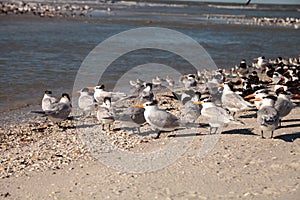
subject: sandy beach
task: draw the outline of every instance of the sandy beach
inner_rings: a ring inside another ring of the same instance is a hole
[[[135,134],[121,134],[121,130],[108,132],[103,136],[112,140],[118,140],[117,147],[132,152],[145,152],[154,151],[164,146],[170,142],[178,140],[182,137],[192,137],[191,143],[185,152],[176,161],[161,169],[142,173],[133,173],[117,170],[104,164],[99,160],[94,158],[80,139],[76,130],[80,130],[79,124],[74,123],[75,119],[64,122],[65,129],[60,129],[55,126],[51,126],[43,118],[29,114],[29,110],[39,107],[38,106],[18,110],[3,118],[5,122],[1,128],[1,177],[1,197],[7,199],[235,199],[239,198],[248,199],[296,199],[299,195],[300,148],[299,137],[299,128],[300,108],[296,107],[283,121],[282,126],[275,131],[274,139],[261,139],[257,125],[254,111],[240,113],[239,117],[246,125],[242,127],[227,126],[219,137],[218,142],[208,154],[203,157],[199,157],[199,153],[206,137],[216,137],[212,135],[207,135],[208,127],[193,130],[199,134],[183,135],[175,132],[175,137],[169,137],[173,132],[162,134],[161,138],[154,140],[151,135],[146,136]],[[100,126],[92,118],[88,120],[94,123],[93,129],[97,131]],[[12,119],[9,115],[19,119],[12,122],[4,119]],[[205,123],[205,119],[200,116],[199,123]]]
[[[17,2],[13,4],[0,3],[0,25],[6,30],[0,32],[0,56],[1,77],[0,82],[0,199],[71,199],[168,199],[172,200],[225,199],[271,199],[296,200],[300,197],[300,101],[293,99],[296,106],[289,115],[283,118],[281,126],[275,130],[273,139],[266,133],[266,138],[262,139],[257,120],[257,110],[238,112],[235,117],[245,125],[230,125],[224,128],[221,134],[209,134],[209,124],[203,115],[198,118],[196,127],[187,127],[174,131],[162,133],[158,139],[153,138],[158,134],[147,123],[142,125],[140,133],[134,124],[123,124],[117,120],[113,122],[113,130],[102,131],[95,112],[90,116],[84,115],[78,110],[76,93],[81,87],[76,88],[75,80],[82,66],[93,66],[86,62],[90,55],[94,55],[100,60],[91,59],[99,69],[109,64],[101,76],[96,76],[97,70],[84,71],[88,84],[84,85],[90,92],[95,85],[104,84],[107,91],[119,90],[116,83],[127,89],[137,89],[129,81],[140,79],[150,82],[158,75],[163,78],[170,75],[175,81],[175,87],[183,87],[183,81],[177,84],[180,76],[186,73],[186,78],[203,68],[209,70],[226,69],[230,78],[235,77],[242,87],[240,78],[241,60],[253,69],[268,70],[262,66],[258,67],[258,58],[263,56],[274,64],[274,71],[270,68],[269,72],[283,70],[286,66],[279,67],[273,62],[281,56],[291,70],[285,72],[297,87],[292,88],[299,92],[298,78],[290,76],[296,72],[299,79],[300,47],[299,32],[299,5],[250,4],[250,6],[243,5],[196,3],[181,1],[177,4],[172,1],[163,3],[120,1],[95,1],[49,1],[50,4]],[[201,53],[185,45],[171,46],[181,40],[172,39],[172,35],[146,31],[145,37],[132,37],[111,43],[113,48],[102,47],[106,55],[93,54],[93,49],[116,35],[143,27],[148,28],[155,27],[173,30],[183,34],[202,46],[214,63],[208,63],[199,57]],[[61,128],[47,119],[30,111],[41,111],[41,100],[46,90],[51,90],[56,98],[66,92],[72,96],[72,111],[69,117],[61,123]],[[169,89],[159,94],[154,93],[160,107],[180,118],[183,114],[182,104],[170,97],[171,93]],[[116,105],[117,115],[137,103],[138,95],[135,100],[131,99]],[[153,48],[152,43],[157,40],[169,48]],[[269,84],[271,76],[264,75],[261,81],[263,86]],[[115,55],[123,49],[128,50],[108,62],[108,55]],[[186,57],[195,59],[199,64],[198,68]],[[89,83],[93,74],[98,78],[96,82]],[[135,50],[129,49],[134,42],[139,47]],[[207,76],[197,89],[207,83]],[[140,45],[143,41],[150,44],[141,48]],[[278,81],[285,78],[277,75]],[[176,53],[176,49],[185,54]],[[176,72],[174,77],[170,69]],[[219,81],[224,82],[222,76]]]

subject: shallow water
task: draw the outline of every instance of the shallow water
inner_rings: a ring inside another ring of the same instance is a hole
[[[221,20],[208,20],[203,16],[207,14],[238,15],[248,16],[294,17],[299,15],[297,8],[293,6],[281,8],[274,6],[239,8],[235,7],[213,6],[209,4],[192,5],[186,4],[138,4],[119,3],[106,5],[96,4],[97,9],[92,12],[92,17],[79,18],[42,18],[31,16],[0,16],[0,68],[1,72],[0,85],[0,111],[6,110],[26,105],[39,103],[45,89],[52,90],[56,96],[63,92],[72,92],[73,85],[76,74],[82,62],[93,48],[106,39],[120,32],[141,27],[164,27],[181,32],[191,37],[204,47],[213,59],[218,67],[228,68],[238,64],[244,57],[250,65],[253,58],[262,55],[268,58],[274,58],[281,56],[285,58],[298,56],[300,49],[299,29],[295,29],[291,27],[233,25],[227,24]],[[182,74],[188,64],[185,60],[169,52],[145,49],[124,55],[111,64],[111,70],[101,81],[111,88],[123,73],[134,67],[148,63],[159,63],[174,67]],[[104,11],[109,6],[113,12]]]

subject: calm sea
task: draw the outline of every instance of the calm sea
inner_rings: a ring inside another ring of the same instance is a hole
[[[96,1],[86,1],[95,8],[89,17],[79,18],[43,18],[25,15],[14,16],[14,15],[0,16],[0,68],[1,72],[0,83],[0,112],[30,104],[38,104],[42,98],[44,90],[52,90],[56,96],[63,92],[72,92],[74,80],[78,69],[85,58],[93,48],[106,39],[120,32],[141,27],[164,27],[181,32],[191,37],[204,47],[219,67],[228,68],[238,64],[241,59],[246,59],[250,65],[254,57],[263,55],[268,58],[274,58],[281,56],[285,58],[298,56],[300,52],[300,30],[293,27],[269,26],[263,26],[228,24],[221,16],[236,16],[246,20],[255,17],[299,17],[299,7],[293,6],[251,5],[247,7],[239,5],[194,4],[174,3],[170,4],[152,3],[119,2],[112,4],[100,4]],[[116,82],[123,68],[136,66],[151,62],[175,65],[184,71],[182,66],[186,65],[185,61],[166,52],[142,50],[123,56],[112,64],[113,73],[108,74],[109,78],[102,80],[109,87]],[[109,7],[110,12],[106,11]]]

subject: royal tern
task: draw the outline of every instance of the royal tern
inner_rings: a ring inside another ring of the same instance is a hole
[[[144,115],[146,122],[150,124],[153,129],[157,129],[158,133],[155,139],[158,139],[162,131],[172,131],[182,127],[185,127],[189,124],[180,120],[179,118],[172,114],[162,109],[159,109],[157,104],[158,104],[157,100],[152,100],[154,101],[149,101],[145,103],[142,105],[138,105],[135,107],[141,108],[145,108]]]
[[[80,92],[80,96],[78,100],[78,105],[81,110],[83,110],[83,112],[89,112],[94,110],[96,105],[94,99],[94,97],[89,93],[89,89],[87,88],[83,88]]]
[[[101,106],[98,107],[97,114],[97,118],[99,122],[100,122],[102,126],[102,130],[104,130],[106,124],[107,126],[108,124],[108,130],[110,130],[112,124],[114,123],[115,119],[115,113],[111,103],[111,98],[109,97],[105,97]]]
[[[47,90],[46,90],[43,97],[42,102],[42,110],[44,111],[52,109],[52,104],[57,103],[58,103],[58,100],[54,97],[52,97],[52,92]]]
[[[69,95],[65,93],[63,93],[61,98],[59,102],[51,104],[51,106],[48,110],[42,111],[31,111],[32,113],[43,114],[43,116],[47,116],[52,122],[58,124],[62,121],[66,119],[69,115],[71,111],[72,107]]]
[[[266,89],[261,89],[256,91],[252,94],[248,95],[243,98],[248,99],[249,99],[251,100],[249,101],[254,102],[255,107],[258,109],[260,109],[261,105],[262,105],[262,101],[256,101],[256,99],[262,99],[270,94],[267,94],[270,92]],[[255,98],[254,99],[250,99],[251,98]]]
[[[202,116],[208,120],[210,128],[209,134],[213,134],[217,133],[218,129],[221,127],[226,127],[226,126],[231,124],[234,125],[244,125],[244,123],[240,121],[235,120],[224,108],[216,106],[215,103],[211,102],[208,100],[205,101],[195,102],[195,104],[202,104],[201,115]]]
[[[291,100],[290,96],[291,94],[279,88],[276,92],[277,96],[277,99],[274,106],[277,111],[278,111],[280,119],[279,120],[279,126],[281,126],[281,119],[289,114],[294,107],[294,105],[292,101]]]
[[[266,97],[265,97],[262,99],[256,99],[256,101],[262,101],[262,104],[260,108],[257,113],[257,120],[259,127],[260,125],[261,137],[264,138],[264,132],[266,131],[270,131],[271,133],[271,138],[273,138],[273,134],[275,129],[277,128],[279,121],[279,115],[278,111],[274,108],[275,102],[277,98],[274,96],[270,95]]]
[[[222,103],[222,107],[228,109],[233,115],[234,116],[236,112],[252,109],[255,106],[246,101],[239,95],[232,91],[228,84],[226,82],[224,85],[223,93],[221,99]]]

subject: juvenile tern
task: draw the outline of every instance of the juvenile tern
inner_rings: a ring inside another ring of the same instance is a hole
[[[103,103],[99,108],[98,106],[97,114],[97,118],[99,122],[100,122],[102,126],[102,130],[104,130],[106,123],[108,126],[108,130],[110,130],[112,124],[114,123],[115,119],[115,113],[111,103],[111,98],[109,97],[105,97],[103,101]]]
[[[274,108],[275,102],[277,98],[274,96],[270,95],[266,97],[265,97],[262,99],[256,99],[256,101],[262,101],[262,104],[260,108],[257,113],[257,120],[259,127],[260,125],[261,137],[264,138],[264,132],[266,131],[270,131],[271,133],[271,138],[273,138],[273,134],[275,129],[277,128],[279,121],[279,115],[278,111]]]

